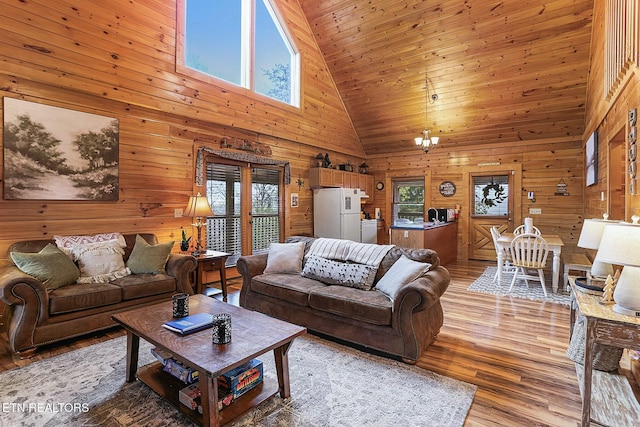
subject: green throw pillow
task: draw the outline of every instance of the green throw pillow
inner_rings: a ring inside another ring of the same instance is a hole
[[[126,264],[133,274],[152,273],[164,273],[166,264],[175,241],[153,245],[148,244],[145,239],[137,234],[135,245],[130,255]]]
[[[10,252],[11,258],[15,264],[21,271],[34,277],[43,282],[47,290],[53,290],[76,282],[80,275],[80,271],[73,261],[64,253],[53,244],[47,244],[39,253]]]

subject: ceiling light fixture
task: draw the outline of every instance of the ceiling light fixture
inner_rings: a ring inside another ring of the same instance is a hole
[[[432,149],[436,147],[439,141],[439,136],[429,136],[429,129],[422,130],[422,136],[417,137],[414,139],[417,147],[426,153],[427,153]],[[437,99],[438,99],[438,95],[434,93],[433,95],[429,96],[429,86],[428,77],[425,81],[426,93],[425,116],[425,124],[428,128],[428,115],[427,112],[429,103],[434,104]]]

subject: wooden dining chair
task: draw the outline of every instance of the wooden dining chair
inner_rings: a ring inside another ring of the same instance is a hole
[[[514,273],[514,268],[511,261],[510,251],[502,247],[498,244],[498,240],[501,236],[498,226],[492,226],[490,229],[494,245],[496,252],[496,257],[498,257],[499,253],[502,252],[503,258],[503,263],[502,270],[503,274],[506,273]],[[492,282],[493,284],[497,280],[499,272],[497,268]]]
[[[513,234],[516,235],[524,234],[525,232],[525,226],[524,224],[519,226],[514,229]],[[532,227],[532,234],[541,235],[541,233],[539,229],[537,227],[533,226]]]
[[[509,290],[511,292],[517,279],[524,279],[526,284],[528,285],[527,279],[534,280],[538,280],[541,284],[546,299],[547,293],[545,283],[544,270],[549,251],[547,241],[539,235],[526,233],[515,236],[511,243],[510,247],[511,261],[516,270],[511,283]],[[527,270],[537,270],[538,276],[529,275]]]

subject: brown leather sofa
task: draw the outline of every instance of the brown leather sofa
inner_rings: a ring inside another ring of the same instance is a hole
[[[165,267],[166,274],[133,274],[105,283],[82,284],[76,283],[50,291],[37,279],[22,272],[10,261],[4,261],[0,268],[0,298],[7,306],[5,311],[7,315],[6,326],[11,349],[22,357],[29,357],[35,354],[36,347],[111,327],[116,323],[110,318],[113,314],[136,307],[169,300],[174,293],[179,292],[194,293],[190,279],[190,273],[196,268],[196,259],[192,256],[171,253]],[[14,243],[8,251],[27,252],[38,252],[54,240],[32,240]],[[124,258],[125,263],[134,247],[136,234],[124,235],[126,243]],[[153,234],[140,234],[150,245],[158,244],[157,237]]]
[[[435,339],[443,323],[443,313],[440,298],[450,283],[449,272],[441,266],[436,252],[429,249],[410,249],[394,247],[384,257],[377,271],[375,284],[403,254],[413,260],[432,264],[431,268],[420,277],[404,285],[393,300],[377,290],[364,290],[338,285],[331,285],[296,274],[263,274],[268,258],[268,253],[240,257],[236,267],[244,279],[240,295],[240,306],[307,327],[312,330],[397,357],[407,363],[414,364],[423,352]],[[286,242],[305,241],[305,254],[309,249],[313,238],[292,235]]]

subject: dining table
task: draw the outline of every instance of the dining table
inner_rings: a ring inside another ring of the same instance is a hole
[[[560,259],[562,247],[564,244],[562,240],[558,235],[550,234],[542,234],[541,237],[543,237],[547,243],[549,250],[553,252],[552,269],[552,289],[555,294],[557,292],[560,274]],[[505,251],[509,252],[511,243],[515,235],[512,233],[504,233],[497,239],[497,243],[502,250],[498,251],[497,259],[498,275],[497,279],[499,287],[501,285],[503,276],[504,256]]]

